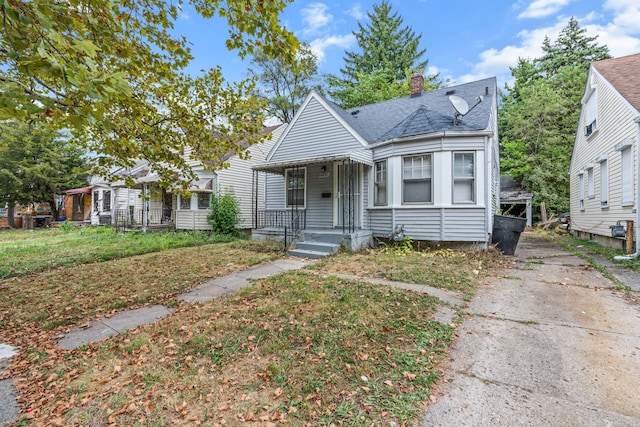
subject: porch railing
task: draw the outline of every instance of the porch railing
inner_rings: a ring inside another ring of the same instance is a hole
[[[306,228],[306,211],[302,210],[264,210],[256,212],[255,222],[255,229],[272,228],[279,228],[298,229],[298,230]]]
[[[114,212],[114,226],[118,229],[123,229],[140,228],[145,226],[149,226],[165,224],[172,224],[172,208],[154,209],[148,209],[145,216],[143,216],[143,209],[128,209],[119,209]]]

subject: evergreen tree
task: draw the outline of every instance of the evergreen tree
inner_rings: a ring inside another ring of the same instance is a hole
[[[39,128],[16,122],[5,122],[0,125],[0,199],[2,204],[7,204],[11,214],[13,206],[17,203],[25,205],[35,202],[49,202],[57,218],[55,196],[66,189],[74,188],[86,185],[86,175],[82,172],[85,164],[82,150],[72,144],[58,133],[47,128]]]
[[[409,87],[407,75],[416,71],[423,72],[428,64],[428,60],[422,60],[427,49],[420,49],[421,34],[417,35],[410,26],[402,26],[403,18],[393,11],[389,1],[383,0],[381,4],[373,5],[373,12],[366,13],[371,22],[366,25],[358,24],[358,31],[353,32],[360,50],[345,52],[345,66],[340,69],[342,76],[328,75],[326,79],[328,86],[328,92],[332,99],[342,107],[346,108],[378,102],[409,94]],[[430,90],[442,86],[438,75],[425,76],[425,90]]]
[[[551,43],[547,36],[543,43],[542,48],[545,53],[543,56],[535,61],[539,68],[541,74],[548,76],[558,73],[563,67],[570,66],[578,67],[584,71],[588,71],[590,63],[594,61],[611,58],[607,45],[598,45],[596,41],[598,36],[588,37],[585,29],[579,27],[578,22],[575,18],[571,17],[567,25],[560,33],[555,42]]]
[[[364,26],[358,22],[358,31],[352,32],[356,39],[361,52],[345,52],[345,67],[340,70],[346,80],[357,81],[358,73],[368,74],[378,70],[384,70],[391,71],[393,80],[400,80],[404,78],[407,70],[425,70],[429,60],[421,60],[427,49],[419,49],[419,45],[422,35],[417,35],[408,25],[402,28],[403,18],[392,12],[391,6],[387,1],[383,0],[381,4],[373,6],[373,12],[366,13],[372,22]]]
[[[534,205],[545,201],[552,214],[558,214],[569,209],[569,179],[568,174],[571,155],[581,108],[581,100],[590,62],[610,57],[608,47],[595,43],[596,37],[588,37],[572,17],[553,44],[547,37],[543,43],[544,56],[533,60],[520,59],[517,66],[511,69],[515,81],[512,88],[506,86],[507,92],[503,94],[499,115],[499,127],[501,142],[501,165],[503,172],[522,184],[527,190],[534,193]]]

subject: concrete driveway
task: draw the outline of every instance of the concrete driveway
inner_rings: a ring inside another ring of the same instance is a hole
[[[438,400],[430,406],[420,426],[640,426],[640,309],[626,300],[623,292],[617,291],[613,283],[581,259],[558,246],[528,233],[523,233],[516,252],[509,265],[479,287],[476,296],[470,303],[444,381],[440,387]]]

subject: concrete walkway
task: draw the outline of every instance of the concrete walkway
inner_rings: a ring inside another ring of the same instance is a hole
[[[638,399],[640,388],[640,308],[628,302],[609,280],[596,270],[586,267],[587,262],[556,245],[525,233],[522,237],[511,265],[479,287],[476,295],[468,307],[468,313],[459,331],[459,337],[437,402],[431,405],[422,422],[421,427],[440,426],[640,426],[640,405]],[[638,282],[638,273],[626,272],[615,277],[631,286]]]

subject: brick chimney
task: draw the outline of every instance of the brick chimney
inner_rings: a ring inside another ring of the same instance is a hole
[[[411,76],[410,87],[411,97],[413,97],[420,96],[424,88],[424,78],[422,74],[420,73],[415,73]]]

